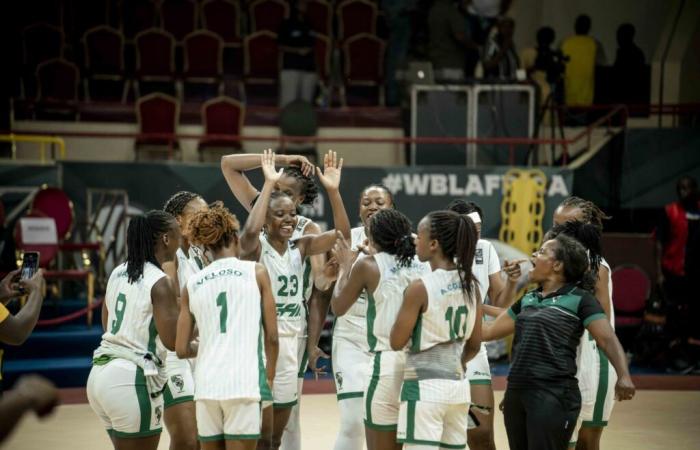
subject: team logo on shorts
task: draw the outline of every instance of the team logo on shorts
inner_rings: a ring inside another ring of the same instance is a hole
[[[156,425],[159,425],[161,421],[162,415],[162,410],[161,406],[157,406],[155,409],[156,423]]]
[[[477,248],[475,251],[475,263],[478,264],[482,264],[484,263],[483,256],[483,249],[481,248]]]
[[[336,372],[335,375],[336,380],[338,385],[338,389],[341,390],[343,389],[343,379],[342,372]]]
[[[184,381],[181,375],[173,375],[171,378],[172,384],[176,386],[178,390],[178,393],[182,393],[184,389]]]

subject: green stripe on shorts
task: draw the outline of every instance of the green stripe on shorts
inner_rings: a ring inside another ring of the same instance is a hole
[[[144,373],[141,367],[136,368],[135,382],[134,382],[140,413],[140,420],[139,433],[150,432],[151,414],[151,405],[149,393],[148,394]],[[115,435],[119,437],[117,433],[120,433],[115,431]]]
[[[339,401],[347,399],[356,398],[361,398],[365,395],[364,394],[363,392],[350,392],[346,393],[343,393],[337,394],[337,400]]]
[[[381,365],[381,352],[377,352],[374,356],[374,360],[373,369],[371,377],[369,386],[368,387],[365,405],[366,411],[366,418],[365,423],[372,424],[372,413],[371,409],[373,398],[379,382],[380,369]]]
[[[582,422],[582,427],[600,427],[607,426],[607,421],[603,421],[603,416],[605,404],[607,397],[609,378],[609,366],[608,359],[600,349],[597,349],[599,360],[598,386],[592,420]]]

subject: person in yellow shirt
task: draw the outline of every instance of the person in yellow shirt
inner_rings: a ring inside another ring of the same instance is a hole
[[[591,26],[591,18],[586,15],[579,15],[575,23],[575,35],[565,39],[561,46],[562,52],[569,58],[564,75],[565,101],[568,106],[584,106],[593,104],[594,94],[595,63],[601,60],[602,52],[599,56],[599,46],[594,38],[588,36]]]
[[[38,270],[32,278],[27,280],[17,280],[20,270],[15,270],[7,275],[0,283],[0,344],[21,345],[31,333],[37,322],[43,301],[44,281],[42,270]],[[16,315],[12,315],[5,306],[4,303],[14,298],[24,294],[29,294],[27,302]],[[0,393],[2,378],[2,361],[3,351],[0,347]]]

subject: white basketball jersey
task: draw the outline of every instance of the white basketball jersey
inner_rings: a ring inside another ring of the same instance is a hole
[[[178,264],[177,271],[179,287],[178,295],[187,284],[189,277],[204,268],[200,258],[199,262],[195,257],[188,256],[181,248],[178,248],[176,254]]]
[[[305,301],[309,301],[313,285],[313,280],[311,274],[311,265],[308,257],[306,257],[303,262],[304,269],[303,284],[303,296]],[[313,221],[310,219],[298,214],[297,219],[297,224],[293,232],[290,242],[295,241],[304,236],[305,228]]]
[[[366,318],[367,306],[367,295],[364,290],[357,300],[344,315],[337,318],[333,331],[333,336],[344,338],[357,342],[365,342],[367,326]],[[351,236],[352,240],[351,242],[352,250],[357,250],[358,245],[362,245],[366,239],[364,227],[362,226],[351,229]]]
[[[488,241],[484,239],[479,239],[476,244],[475,255],[472,267],[472,272],[474,276],[478,281],[481,297],[486,303],[486,299],[490,286],[490,275],[499,272],[501,269],[497,253],[493,245]]]
[[[118,266],[112,271],[109,279],[104,300],[108,311],[107,328],[101,340],[121,346],[139,353],[149,352],[157,356],[164,362],[165,350],[158,337],[154,319],[151,292],[153,286],[162,278],[167,276],[163,271],[149,261],[144,264],[142,277],[134,283],[129,283],[126,262]]]
[[[261,294],[256,280],[255,267],[256,263],[235,258],[224,258],[215,261],[204,269],[191,276],[187,284],[190,311],[194,317],[199,331],[199,344],[195,377],[195,400],[226,400],[243,398],[258,400],[270,398],[270,391],[266,381],[263,338]]]
[[[404,291],[411,281],[430,271],[429,265],[421,263],[416,257],[407,268],[398,265],[398,261],[395,256],[384,252],[373,255],[379,269],[380,277],[377,287],[373,293],[368,294],[367,311],[367,341],[371,352],[386,351],[391,351],[390,340],[390,333],[402,304]]]
[[[457,341],[463,342],[471,336],[476,318],[475,306],[476,300],[474,293],[471,299],[467,299],[462,290],[460,278],[457,270],[449,270],[438,269],[421,277],[428,295],[428,308],[420,315],[412,336],[410,351],[415,352],[425,351],[439,344]]]
[[[267,269],[271,280],[272,290],[275,297],[277,312],[278,331],[280,336],[302,336],[304,331],[305,319],[303,288],[304,266],[300,250],[290,243],[284,255],[280,255],[269,243],[265,235],[260,235],[261,246],[260,261]]]

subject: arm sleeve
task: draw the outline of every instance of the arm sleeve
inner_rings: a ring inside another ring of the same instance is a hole
[[[501,271],[501,268],[499,258],[494,246],[489,243],[488,248],[488,274],[491,275]]]
[[[596,320],[601,319],[605,319],[607,318],[599,302],[591,294],[587,293],[580,300],[578,311],[578,317],[582,320],[584,327]]]
[[[0,304],[0,323],[2,323],[10,314],[7,308],[1,303]]]

